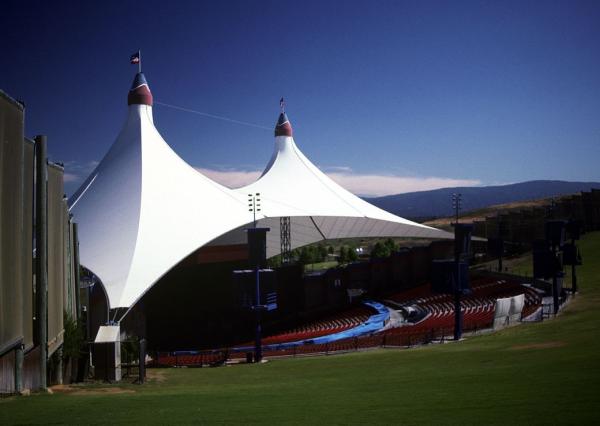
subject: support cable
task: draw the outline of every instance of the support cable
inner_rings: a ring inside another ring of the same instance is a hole
[[[186,112],[192,113],[206,117],[229,122],[241,125],[272,131],[272,128],[252,123],[213,114],[212,114],[199,111],[188,108],[178,106],[154,100],[154,104]]]

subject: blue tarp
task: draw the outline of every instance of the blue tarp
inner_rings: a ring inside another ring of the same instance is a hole
[[[380,303],[372,301],[365,301],[364,304],[376,309],[378,313],[369,317],[367,321],[356,327],[336,333],[324,336],[298,341],[263,346],[263,350],[274,350],[285,349],[306,344],[324,344],[333,342],[344,339],[361,336],[375,332],[381,329],[390,316],[389,311],[385,306]],[[243,351],[253,349],[253,347],[239,347],[231,349],[234,351]]]
[[[315,338],[278,344],[267,345],[263,345],[263,350],[281,350],[307,344],[324,344],[333,342],[344,339],[366,335],[378,331],[383,327],[390,316],[389,311],[385,306],[380,303],[373,301],[364,301],[363,303],[377,310],[377,314],[372,315],[363,323],[353,328],[340,332]],[[176,351],[172,355],[195,355],[208,352],[204,351]],[[244,352],[253,350],[255,346],[246,346],[244,347],[236,347],[231,349],[232,352]]]

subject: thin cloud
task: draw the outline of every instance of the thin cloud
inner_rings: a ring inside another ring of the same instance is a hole
[[[257,170],[248,171],[228,169],[230,170],[219,170],[203,168],[196,168],[196,170],[217,182],[230,188],[238,188],[249,184],[257,180],[260,176],[262,172]]]
[[[341,186],[353,193],[360,196],[373,197],[412,192],[459,186],[476,186],[481,184],[480,180],[437,177],[413,177],[390,175],[366,174],[354,173],[351,168],[342,166],[326,167],[326,174]],[[239,188],[255,181],[261,176],[262,170],[240,170],[232,169],[218,170],[207,168],[197,168],[198,171],[221,184],[231,188]]]
[[[325,166],[321,169],[327,173],[332,172],[346,173],[350,173],[352,172],[352,168],[347,166]]]
[[[78,182],[82,180],[81,177],[75,174],[65,172],[63,175],[63,180],[65,183],[69,183]]]
[[[63,179],[65,183],[73,184],[78,183],[82,183],[97,166],[98,166],[99,162],[94,160],[86,162],[73,161],[69,161],[64,164],[64,172]]]
[[[63,180],[65,193],[70,197],[77,189],[93,171],[98,166],[99,162],[94,160],[85,162],[75,161],[69,161],[64,163],[64,169]]]
[[[363,174],[343,173],[333,172],[326,174],[333,180],[346,189],[355,194],[362,196],[374,197],[419,191],[430,190],[449,187],[464,186],[476,186],[481,184],[480,180],[447,178],[439,177],[409,177],[389,175]]]

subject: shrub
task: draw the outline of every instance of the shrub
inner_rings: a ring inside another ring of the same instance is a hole
[[[73,358],[75,359],[79,358],[84,341],[84,327],[82,323],[73,318],[69,312],[65,311],[63,315],[64,332],[63,355],[63,359]]]

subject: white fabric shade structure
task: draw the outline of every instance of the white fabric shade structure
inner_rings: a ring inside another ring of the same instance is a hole
[[[245,230],[252,218],[248,210],[247,193],[261,193],[262,211],[256,216],[260,226],[271,227],[267,242],[268,256],[279,254],[279,217],[290,217],[292,226],[292,246],[297,247],[317,241],[332,238],[393,236],[435,238],[452,238],[452,234],[403,219],[373,206],[340,187],[315,167],[295,145],[287,118],[283,113],[277,127],[275,152],[262,177],[253,184],[237,189],[229,189],[204,176],[181,159],[166,143],[155,128],[152,115],[152,96],[143,74],[138,73],[129,95],[129,112],[125,125],[107,154],[81,187],[69,201],[70,210],[79,226],[80,263],[100,278],[106,290],[111,308],[130,307],[166,273],[187,256],[203,246],[245,243]],[[282,119],[288,123],[281,127]]]
[[[247,198],[249,194],[260,194],[261,204],[261,212],[267,217],[258,221],[258,226],[271,228],[271,232],[267,233],[267,256],[272,257],[280,252],[280,217],[290,217],[291,227],[291,249],[322,240],[358,237],[407,237],[430,238],[453,238],[452,234],[404,219],[374,206],[346,190],[323,173],[304,156],[293,140],[291,125],[286,114],[282,113],[279,118],[275,133],[275,150],[262,176],[255,182],[234,191]],[[239,242],[244,241],[243,229],[239,229],[216,240],[213,244]]]
[[[153,124],[151,99],[132,99],[130,95],[129,113],[125,125],[107,154],[70,201],[70,210],[79,226],[80,263],[100,278],[106,290],[111,308],[131,306],[157,281],[176,264],[198,248],[227,231],[249,221],[245,198],[207,178],[183,161],[165,142]],[[131,93],[138,89],[139,80],[145,82],[143,75],[138,74]]]

